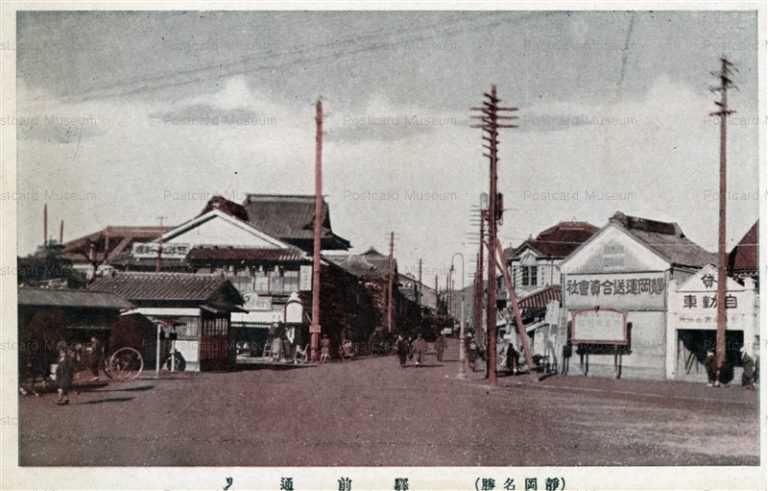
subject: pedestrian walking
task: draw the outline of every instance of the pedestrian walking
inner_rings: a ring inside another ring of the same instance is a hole
[[[707,372],[708,380],[707,386],[712,387],[720,387],[719,376],[719,371],[717,367],[717,361],[714,352],[708,349],[705,361],[705,367]]]
[[[99,370],[103,363],[104,353],[103,345],[99,339],[95,336],[91,336],[90,357],[90,369],[93,375],[92,382],[98,382],[100,379],[100,375]]]
[[[398,334],[396,341],[396,349],[399,360],[400,365],[401,369],[406,367],[406,361],[410,351],[410,346],[407,340],[403,336],[402,334]]]
[[[444,335],[440,332],[437,337],[434,344],[437,358],[438,362],[442,362],[447,343]]]
[[[323,335],[323,336],[320,342],[321,353],[320,356],[320,363],[324,363],[328,361],[330,355],[331,345],[330,339],[327,335]]]
[[[751,356],[747,353],[744,347],[742,347],[741,350],[743,371],[742,376],[742,387],[747,390],[755,390],[755,377],[756,369],[755,362]]]
[[[416,358],[416,365],[420,365],[422,363],[424,354],[426,352],[427,346],[426,340],[423,338],[421,334],[418,334],[416,338],[413,343],[413,354]]]
[[[514,345],[511,341],[508,345],[506,355],[506,360],[507,368],[511,371],[513,375],[518,375],[519,359],[519,352],[515,349]]]
[[[473,372],[477,370],[476,365],[477,360],[478,356],[478,346],[476,341],[471,334],[467,334],[467,339],[465,345],[467,352],[467,357],[470,367]]]
[[[64,405],[69,404],[69,391],[71,391],[74,374],[74,363],[65,343],[59,351],[56,373],[57,392],[58,394],[57,405]]]
[[[573,349],[572,344],[569,338],[563,346],[562,351],[562,364],[561,375],[568,375],[569,370],[569,366],[570,360],[573,354]]]

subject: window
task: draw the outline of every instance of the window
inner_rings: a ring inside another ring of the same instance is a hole
[[[522,286],[537,286],[537,266],[522,266]]]

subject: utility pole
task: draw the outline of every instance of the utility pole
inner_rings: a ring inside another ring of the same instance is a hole
[[[389,334],[393,332],[393,309],[394,269],[394,232],[390,233],[389,253],[388,276],[388,288],[387,311],[387,326]]]
[[[322,103],[319,99],[316,104],[316,114],[315,118],[316,126],[315,178],[314,232],[313,237],[313,274],[312,297],[312,317],[310,327],[310,357],[313,362],[318,360],[319,337],[321,332],[320,317],[320,264],[322,209],[322,134],[323,116]]]
[[[482,322],[482,302],[483,296],[482,273],[482,260],[478,253],[476,256],[476,271],[474,277],[473,320],[473,326],[475,331],[475,335],[477,336]]]
[[[487,375],[490,385],[496,385],[496,319],[497,315],[496,296],[496,263],[493,251],[497,238],[497,224],[503,212],[498,205],[499,198],[497,188],[498,140],[498,129],[503,128],[517,128],[512,124],[503,124],[503,122],[517,119],[517,116],[502,115],[506,112],[514,112],[519,109],[515,107],[500,107],[495,84],[491,86],[491,93],[484,93],[483,107],[473,107],[472,110],[481,113],[471,117],[480,120],[480,124],[471,127],[483,129],[483,140],[488,143],[482,146],[489,152],[484,154],[489,160],[490,167],[489,178],[488,237],[488,273],[487,346],[489,370]]]
[[[419,307],[419,316],[421,316],[421,305],[422,283],[422,260],[420,257],[418,264],[418,283],[416,293],[417,306]]]
[[[720,101],[714,101],[719,110],[709,114],[720,118],[720,154],[719,177],[719,220],[718,243],[718,276],[716,300],[717,304],[716,359],[718,372],[722,369],[725,359],[725,342],[727,326],[726,305],[725,306],[727,278],[726,235],[726,195],[727,189],[726,178],[727,116],[736,112],[728,109],[727,90],[735,86],[730,77],[735,69],[732,63],[722,56],[720,71],[712,73],[719,79],[720,85],[710,89],[720,93]]]
[[[60,224],[59,243],[62,244],[63,244],[64,229],[64,220],[62,220],[61,219]]]
[[[438,274],[435,274],[434,282],[435,300],[435,310],[437,314],[439,314],[439,310],[440,298],[438,287]]]
[[[158,219],[160,224],[161,232],[161,236],[158,240],[158,252],[156,258],[155,272],[161,272],[162,247],[162,233],[163,235],[162,229],[164,222],[165,216],[159,216]],[[108,247],[105,244],[105,257],[107,252]]]

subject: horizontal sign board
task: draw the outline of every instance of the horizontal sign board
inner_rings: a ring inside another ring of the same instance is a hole
[[[572,342],[575,344],[599,344],[626,345],[628,341],[626,321],[626,313],[608,309],[590,309],[573,312]]]
[[[184,259],[191,249],[191,245],[183,243],[170,243],[162,244],[155,242],[149,242],[147,243],[134,243],[132,249],[132,255],[137,258],[155,258],[159,255],[164,258]]]
[[[627,310],[640,309],[654,309],[663,310],[665,306],[667,284],[664,272],[641,272],[637,273],[572,274],[566,276],[563,290],[565,295],[565,304],[568,309],[587,309],[597,307],[605,309]]]

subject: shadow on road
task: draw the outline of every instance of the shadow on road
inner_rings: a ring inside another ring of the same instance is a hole
[[[441,367],[444,365],[442,364],[417,364],[419,365],[413,364],[408,364],[404,367],[407,368],[430,368]]]
[[[111,403],[116,402],[125,402],[135,399],[132,397],[115,397],[111,398],[108,398],[91,401],[89,401],[78,403],[78,405],[93,404]]]

